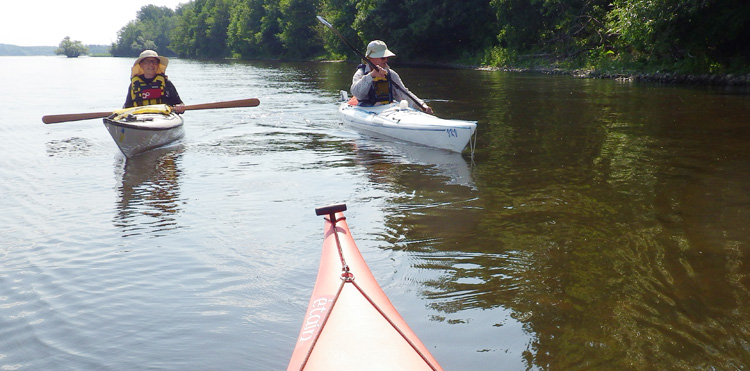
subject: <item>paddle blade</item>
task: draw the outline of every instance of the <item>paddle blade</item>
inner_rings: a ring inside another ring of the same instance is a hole
[[[109,112],[100,112],[82,113],[66,114],[50,115],[46,115],[42,117],[42,121],[46,124],[50,124],[71,121],[75,121],[91,119],[102,118],[106,117],[112,114],[110,110]]]
[[[229,101],[225,101],[212,103],[207,103],[191,105],[186,105],[184,110],[191,110],[212,109],[223,108],[246,107],[251,107],[258,106],[260,102],[257,98],[251,98],[249,99],[245,99]]]
[[[333,26],[326,20],[321,16],[317,16],[317,19],[323,24],[329,28],[333,28]]]

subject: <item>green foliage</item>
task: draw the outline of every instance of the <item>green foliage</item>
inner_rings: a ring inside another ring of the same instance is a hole
[[[377,39],[385,41],[391,50],[401,50],[401,44],[404,40],[399,37],[400,31],[407,27],[408,23],[408,12],[403,1],[395,0],[360,0],[357,5],[357,13],[352,27],[356,30],[363,45],[362,52],[370,40]],[[399,51],[399,55],[403,54]]]
[[[254,55],[258,56],[264,54],[264,40],[263,33],[260,31],[263,24],[263,19],[266,14],[262,0],[250,0],[246,1],[239,1],[234,4],[230,13],[230,18],[227,33],[227,37],[228,46],[236,56],[249,55]]]
[[[197,26],[193,22],[197,22],[196,7],[195,2],[190,2],[183,5],[178,9],[180,15],[177,20],[174,28],[171,33],[171,49],[181,56],[191,56],[195,54],[197,48],[195,35]]]
[[[136,19],[123,27],[111,49],[115,56],[136,56],[144,49],[151,48],[164,55],[176,54],[184,57],[213,58],[225,57],[278,59],[343,58],[355,60],[356,56],[336,35],[318,23],[315,16],[322,15],[348,40],[363,52],[369,40],[384,39],[401,60],[425,63],[454,63],[458,61],[512,67],[556,66],[593,69],[692,72],[749,72],[750,47],[743,37],[750,34],[750,2],[743,0],[377,0],[190,0],[173,11],[165,7],[145,6],[138,12]]]
[[[231,55],[228,45],[228,31],[230,23],[230,11],[232,4],[232,0],[194,0],[189,3],[181,5],[180,12],[176,26],[172,33],[172,42],[169,46],[181,56],[209,58],[221,58]]]
[[[89,52],[87,47],[83,45],[81,41],[72,41],[68,35],[60,43],[58,49],[55,50],[55,54],[60,55],[65,55],[69,58],[75,58],[81,55],[87,55]]]
[[[588,50],[610,44],[610,39],[604,24],[610,0],[574,0],[556,1],[546,0],[542,1],[514,0],[491,0],[491,5],[495,11],[501,30],[497,35],[501,47],[512,49],[522,54],[545,54],[550,60],[575,58]]]
[[[329,22],[350,42],[356,45],[362,44],[355,30],[352,26],[354,22],[357,11],[356,4],[357,0],[326,0],[322,2],[320,14]],[[333,58],[354,60],[356,56],[349,48],[346,44],[341,41],[333,32],[329,31],[326,27],[318,26],[317,31],[319,34],[326,52]]]
[[[145,5],[136,13],[136,20],[130,22],[118,31],[118,40],[110,48],[110,52],[113,56],[124,57],[137,57],[143,50],[148,49],[157,51],[160,55],[171,56],[176,55],[169,47],[171,40],[170,36],[171,32],[174,28],[177,19],[173,10],[167,7],[159,7],[152,5]]]
[[[322,50],[322,44],[319,38],[316,29],[321,26],[316,18],[317,11],[319,7],[318,1],[310,0],[280,0],[279,5],[281,13],[281,28],[282,32],[278,35],[286,51],[286,56],[297,59],[307,58],[318,53]]]
[[[507,67],[515,64],[517,60],[516,56],[511,49],[505,48],[498,46],[494,46],[488,50],[484,56],[481,60],[482,64],[487,65]]]
[[[410,60],[436,61],[454,60],[468,52],[474,54],[478,51],[489,48],[494,44],[494,37],[499,29],[488,1],[484,0],[467,0],[463,1],[447,0],[406,0],[405,4],[407,9],[419,9],[419,12],[406,12],[406,26],[400,24],[393,32],[399,42],[399,53]]]
[[[729,0],[725,1],[711,0],[613,0],[613,10],[608,15],[611,31],[618,36],[617,45],[618,49],[631,55],[637,60],[653,66],[660,65],[668,69],[680,72],[722,72],[722,70],[742,68],[741,63],[733,62],[738,57],[746,63],[750,55],[747,45],[746,35],[750,34],[750,3],[742,0]]]

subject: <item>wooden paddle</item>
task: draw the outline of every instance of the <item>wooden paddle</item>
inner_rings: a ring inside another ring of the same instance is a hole
[[[244,99],[218,102],[189,105],[185,105],[185,110],[219,109],[220,108],[251,107],[258,106],[260,102],[257,98],[252,98],[248,99]],[[110,111],[108,112],[101,112],[79,113],[68,114],[46,115],[42,117],[42,121],[46,124],[60,123],[60,122],[84,120],[90,119],[103,118],[112,114],[114,112]]]

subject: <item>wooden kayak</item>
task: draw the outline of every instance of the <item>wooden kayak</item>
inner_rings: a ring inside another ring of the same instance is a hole
[[[169,106],[161,104],[156,105],[137,107],[119,110],[103,120],[105,126],[124,155],[129,158],[150,150],[170,144],[184,137],[183,120],[181,116],[173,112]]]
[[[294,351],[289,364],[288,370],[437,370],[443,369],[396,310],[376,281],[354,242],[342,212],[346,210],[344,203],[316,209],[317,215],[326,215],[325,219],[323,249],[318,275]]]
[[[472,140],[477,127],[476,121],[444,119],[428,114],[410,107],[406,101],[376,106],[359,106],[348,101],[339,104],[339,115],[345,125],[357,130],[410,142],[460,153],[469,145],[473,154],[473,145]],[[346,92],[342,91],[342,98],[346,97]]]

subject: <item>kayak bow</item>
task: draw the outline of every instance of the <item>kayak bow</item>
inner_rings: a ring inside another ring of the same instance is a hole
[[[289,366],[289,370],[443,370],[438,363],[399,314],[376,281],[355,244],[342,212],[346,210],[346,205],[340,204],[316,209],[317,215],[326,215],[322,256],[317,279]]]
[[[150,150],[170,144],[180,139],[184,136],[183,120],[181,116],[172,111],[171,107],[163,104],[122,109],[103,119],[104,124],[113,139],[125,156],[129,158]]]

